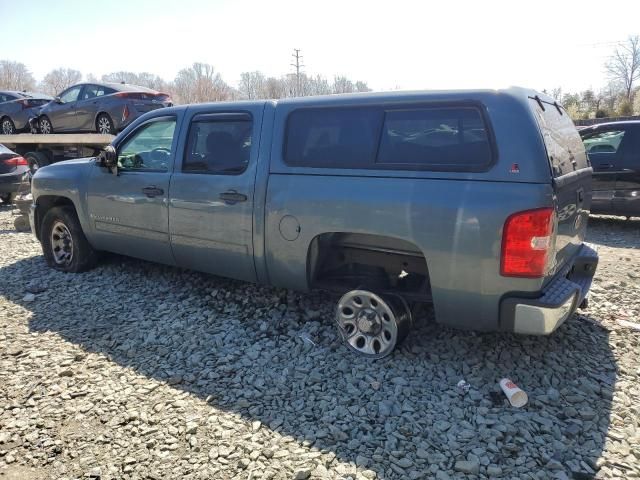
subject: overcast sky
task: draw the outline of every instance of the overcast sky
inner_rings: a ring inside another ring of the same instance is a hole
[[[367,82],[374,90],[494,87],[514,85],[550,89],[561,86],[565,92],[590,88],[599,89],[606,81],[603,64],[617,43],[631,34],[640,34],[640,0],[526,1],[381,1],[317,0],[313,1],[139,0],[67,0],[59,3],[48,0],[0,0],[1,45],[0,58],[24,62],[38,79],[55,67],[68,67],[97,75],[120,70],[153,72],[170,81],[180,69],[195,61],[213,64],[227,82],[236,85],[240,72],[254,70],[277,76],[292,71],[292,48],[301,48],[305,73],[323,75],[331,79],[336,73]]]

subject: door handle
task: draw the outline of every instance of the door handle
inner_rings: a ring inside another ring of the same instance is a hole
[[[219,198],[224,201],[228,204],[234,204],[239,202],[243,202],[247,201],[247,196],[238,192],[234,190],[230,190],[220,194]]]
[[[142,191],[148,198],[152,198],[164,194],[164,190],[161,188],[154,186],[143,187]]]
[[[613,165],[608,163],[601,163],[600,162],[599,167],[605,169],[609,169],[613,168]]]

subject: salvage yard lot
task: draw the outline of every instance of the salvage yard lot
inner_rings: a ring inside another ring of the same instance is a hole
[[[0,209],[0,478],[19,479],[194,479],[325,478],[336,479],[499,478],[640,478],[640,333],[619,320],[637,322],[640,315],[640,222],[608,217],[591,218],[588,240],[599,245],[600,263],[592,291],[590,309],[572,318],[549,338],[454,331],[431,323],[428,309],[403,346],[388,359],[376,362],[354,355],[339,343],[333,321],[333,298],[321,293],[303,294],[247,284],[115,256],[107,256],[95,270],[75,276],[47,269],[38,244],[29,233],[15,233],[9,208]],[[506,375],[529,394],[529,404],[521,410],[509,407],[496,382]],[[455,386],[462,378],[472,386],[466,394]]]

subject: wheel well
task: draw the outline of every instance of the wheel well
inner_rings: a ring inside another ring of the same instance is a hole
[[[72,206],[75,211],[75,206],[69,198],[65,197],[49,195],[38,196],[37,203],[37,208],[36,208],[34,221],[36,229],[36,238],[40,239],[41,222],[48,211],[52,208],[60,206]]]
[[[414,244],[405,240],[386,236],[343,232],[333,232],[319,235],[311,242],[307,258],[307,270],[309,274],[309,285],[313,288],[324,288],[341,291],[365,287],[373,290],[399,293],[409,301],[431,301],[430,283],[427,262],[421,250]]]

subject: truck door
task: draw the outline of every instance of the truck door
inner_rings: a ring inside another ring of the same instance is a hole
[[[615,194],[617,176],[622,167],[622,152],[626,134],[625,128],[617,127],[610,127],[581,132],[582,139],[593,169],[593,194],[591,211],[594,213],[613,214],[613,198]]]
[[[243,109],[217,108],[209,106],[191,108],[187,114],[188,127],[185,144],[171,180],[169,206],[169,230],[173,253],[177,265],[227,277],[250,281],[256,281],[256,272],[253,255],[253,225],[254,193],[263,104]]]
[[[176,115],[154,117],[144,122],[115,145],[118,157],[118,175],[113,174],[96,163],[92,169],[88,189],[88,211],[93,231],[92,239],[96,248],[157,262],[173,264],[168,229],[168,202],[169,182],[176,149]]]
[[[624,145],[620,148],[621,158],[621,165],[616,176],[616,183],[615,194],[613,198],[613,206],[614,214],[626,216],[640,216],[640,124],[634,124],[625,126],[626,131]]]

